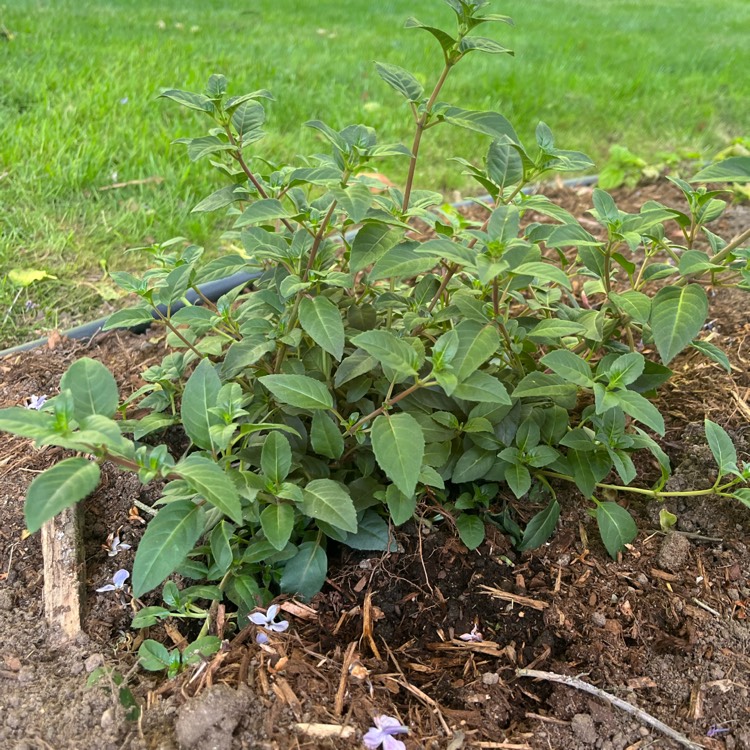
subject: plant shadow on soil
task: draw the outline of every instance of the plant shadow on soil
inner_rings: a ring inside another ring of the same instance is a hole
[[[595,525],[574,490],[557,486],[563,510],[557,533],[543,548],[519,554],[492,524],[484,545],[470,554],[444,524],[430,523],[440,509],[421,505],[422,520],[397,530],[400,552],[370,557],[343,548],[333,552],[329,581],[307,610],[284,603],[291,628],[264,648],[255,643],[253,626],[224,631],[228,643],[216,657],[170,681],[134,668],[138,644],[147,636],[172,645],[191,633],[181,621],[140,633],[130,629],[131,605],[116,595],[95,593],[119,567],[132,569],[133,553],[144,528],[131,511],[136,500],[151,506],[159,491],[107,465],[100,488],[84,502],[87,600],[83,633],[74,643],[62,644],[43,622],[41,550],[38,535],[24,537],[23,500],[30,479],[63,455],[58,448],[35,451],[28,441],[3,435],[0,445],[0,623],[0,748],[107,750],[221,748],[332,748],[357,746],[377,713],[396,716],[411,729],[406,748],[497,748],[641,750],[679,746],[620,710],[571,688],[515,678],[516,667],[530,667],[577,676],[637,705],[707,748],[750,750],[750,629],[746,615],[750,600],[747,508],[715,498],[670,499],[665,506],[679,517],[676,534],[657,533],[660,503],[619,496],[636,519],[641,533],[618,562],[607,558]],[[692,352],[673,362],[675,376],[658,397],[669,428],[662,443],[676,469],[670,488],[709,486],[715,465],[701,435],[705,415],[733,434],[741,460],[750,461],[750,377],[744,352],[749,330],[746,295],[733,293],[714,296],[706,336],[726,350],[735,368],[731,375]],[[0,361],[2,406],[22,403],[30,394],[53,394],[65,369],[83,354],[100,359],[113,369],[124,397],[140,385],[138,373],[164,354],[159,337],[118,333],[86,343],[51,339],[50,346]],[[87,689],[86,675],[103,664],[129,676],[129,685],[145,709],[141,722],[129,722],[106,682]],[[677,207],[680,195],[667,183],[615,195],[621,209],[634,210],[651,197]],[[555,188],[553,198],[578,215],[590,207],[591,188]],[[731,237],[750,222],[750,209],[738,205],[728,213],[718,234]],[[305,723],[338,724],[351,728],[348,738],[323,738],[303,731]],[[110,558],[102,545],[117,530],[132,549]],[[513,508],[525,522],[539,508],[513,500]],[[640,457],[641,482],[657,477],[648,457]],[[479,643],[459,639],[476,625],[484,639]],[[156,594],[143,603],[159,604]]]

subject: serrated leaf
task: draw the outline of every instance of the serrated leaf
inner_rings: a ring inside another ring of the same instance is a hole
[[[455,483],[462,483],[475,481],[482,478],[490,471],[497,461],[496,454],[482,449],[476,446],[472,446],[460,456],[453,470],[451,480]]]
[[[399,338],[394,334],[385,330],[371,330],[358,334],[351,339],[352,343],[372,356],[383,365],[391,368],[406,375],[416,375],[417,351],[405,341]]]
[[[169,652],[164,645],[159,642],[152,639],[147,639],[141,645],[138,652],[139,662],[142,668],[149,671],[160,671],[168,669],[172,662]]]
[[[265,120],[265,112],[263,106],[255,100],[249,100],[237,106],[231,117],[232,124],[239,135],[247,142],[246,136],[254,131],[258,131]]]
[[[317,479],[310,482],[303,488],[303,496],[302,511],[309,516],[325,522],[339,529],[352,533],[357,533],[357,526],[356,511],[352,499],[344,486],[337,482],[327,479]]]
[[[277,484],[281,483],[288,476],[292,462],[292,454],[291,447],[287,438],[277,431],[273,431],[266,436],[263,443],[261,454],[261,469],[265,477]]]
[[[663,363],[666,365],[698,335],[706,319],[708,311],[708,302],[704,289],[696,284],[680,287],[664,287],[653,298],[650,325],[655,344]]]
[[[746,156],[729,157],[722,161],[710,165],[697,173],[689,182],[746,182],[750,181],[750,157]]]
[[[637,527],[629,512],[614,502],[606,502],[597,504],[596,516],[601,538],[608,552],[613,559],[617,559],[617,554],[624,549],[625,545],[631,542],[637,536]]]
[[[425,442],[422,430],[418,422],[406,412],[392,415],[384,414],[375,419],[371,432],[372,445],[379,466],[404,495],[411,497],[415,491],[424,454]]]
[[[267,388],[280,403],[303,409],[333,409],[333,399],[325,384],[310,377],[302,375],[269,375],[259,378],[260,382]]]
[[[375,66],[379,76],[389,85],[395,90],[402,94],[408,101],[416,103],[420,101],[423,95],[424,91],[422,86],[416,78],[408,71],[398,66],[386,63],[375,62]]]
[[[399,526],[411,519],[416,508],[416,499],[415,495],[407,496],[402,493],[394,483],[386,488],[386,502],[392,521],[395,526]]]
[[[478,516],[462,513],[456,519],[456,524],[460,538],[463,543],[469,550],[473,550],[480,546],[485,537],[485,527],[483,522]]]
[[[195,369],[185,385],[181,405],[181,418],[185,431],[194,444],[201,448],[211,451],[215,449],[215,445],[211,437],[210,426],[218,423],[218,417],[211,414],[209,410],[216,406],[218,394],[221,387],[221,382],[214,367],[208,359],[203,359]]]
[[[570,280],[564,271],[548,262],[537,261],[535,262],[528,262],[511,269],[511,273],[517,275],[524,275],[531,276],[540,281],[545,282],[556,283],[569,290],[573,288]]]
[[[83,458],[69,458],[58,463],[38,475],[32,482],[27,492],[24,510],[27,529],[32,533],[38,530],[46,522],[66,508],[74,505],[95,490],[99,482],[100,472],[98,464]]]
[[[713,361],[721,365],[727,373],[731,373],[732,368],[729,360],[725,352],[715,345],[707,341],[699,340],[691,342],[691,346]]]
[[[396,229],[386,224],[373,222],[364,224],[357,233],[352,244],[350,258],[350,272],[355,273],[363,270],[374,263],[399,242],[403,234],[403,230]]]
[[[111,417],[115,414],[119,401],[119,396],[117,384],[113,375],[102,363],[90,358],[85,357],[78,360],[67,369],[60,382],[60,390],[70,390],[73,397],[75,419],[79,422],[89,415],[97,414],[107,417]]]
[[[333,460],[340,458],[344,450],[344,439],[339,429],[330,417],[321,411],[316,411],[313,415],[310,436],[312,447],[315,452]]]
[[[523,464],[515,463],[510,465],[506,468],[505,475],[505,480],[517,499],[528,493],[531,486],[531,476],[527,468]]]
[[[452,361],[459,364],[454,370],[459,382],[463,382],[483,364],[499,351],[500,345],[500,339],[496,328],[491,325],[483,325],[474,321],[463,321],[456,326],[456,331],[459,337],[458,349]]]
[[[388,525],[374,510],[366,510],[358,525],[358,530],[356,534],[349,534],[345,542],[348,547],[359,550],[365,550],[388,551],[393,545]]]
[[[189,500],[177,500],[161,508],[147,527],[145,533],[138,546],[133,569],[133,596],[139,597],[162,583],[183,561],[195,545],[203,531],[205,514],[202,507]]]
[[[169,89],[162,92],[158,98],[166,98],[176,102],[187,108],[208,113],[214,113],[215,107],[208,97],[202,94],[173,89]]]
[[[557,500],[552,499],[545,509],[534,515],[527,525],[521,542],[518,546],[518,550],[536,549],[546,542],[550,537],[554,531],[560,514],[560,506]]]
[[[270,504],[260,513],[260,521],[265,537],[274,548],[280,551],[284,549],[289,541],[294,527],[295,517],[295,512],[293,506],[286,504]]]
[[[117,328],[129,328],[144,325],[151,325],[154,320],[154,314],[150,308],[136,307],[117,311],[108,317],[102,328],[103,332]]]
[[[738,473],[737,460],[737,452],[732,440],[725,430],[719,425],[706,418],[704,424],[706,437],[713,456],[719,468],[720,475],[724,475],[728,473]]]
[[[279,219],[288,218],[288,213],[279,200],[275,199],[262,199],[251,204],[235,222],[234,227],[237,228],[258,224],[272,223]]]
[[[181,477],[193,491],[238,524],[243,524],[242,509],[238,491],[234,483],[222,468],[212,460],[196,455],[191,455],[175,464],[173,472]]]
[[[508,138],[514,143],[520,143],[518,136],[510,122],[502,115],[496,112],[488,111],[474,111],[466,110],[456,107],[448,107],[441,113],[445,120],[455,125],[499,139]]]
[[[295,593],[308,600],[320,591],[325,580],[328,564],[327,556],[323,548],[313,542],[305,542],[299,546],[297,553],[286,563],[280,584],[281,591],[287,593]]]
[[[345,332],[339,308],[326,297],[318,296],[313,298],[305,297],[301,300],[299,311],[299,320],[304,331],[320,346],[338,360],[342,359],[345,340]]]
[[[644,324],[648,323],[651,312],[651,298],[640,292],[630,290],[619,294],[612,292],[609,296],[612,301],[616,306],[637,323]]]
[[[547,367],[570,383],[589,388],[593,386],[593,381],[590,365],[582,358],[571,351],[563,349],[559,349],[548,353],[541,358],[540,362]]]
[[[459,45],[459,51],[465,54],[472,51],[479,51],[492,54],[505,54],[514,55],[513,51],[504,47],[495,41],[489,38],[473,36],[463,37]]]

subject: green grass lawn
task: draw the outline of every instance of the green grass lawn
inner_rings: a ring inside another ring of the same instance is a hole
[[[269,0],[232,4],[213,0],[14,0],[0,7],[0,30],[11,33],[0,37],[0,345],[10,345],[52,326],[64,326],[90,318],[110,291],[103,269],[130,267],[137,259],[125,249],[178,234],[216,247],[221,217],[190,215],[195,202],[222,184],[204,161],[192,166],[181,148],[169,145],[173,138],[202,134],[206,123],[198,115],[154,97],[165,87],[201,90],[210,72],[225,72],[235,93],[268,87],[278,100],[269,106],[268,136],[258,151],[279,159],[321,148],[314,132],[302,126],[307,119],[322,119],[336,127],[360,121],[376,127],[382,141],[411,141],[410,119],[399,98],[375,73],[371,61],[378,59],[410,68],[430,88],[441,65],[438,45],[426,33],[401,28],[408,15],[445,26],[453,23],[451,10],[438,0],[349,1]],[[512,121],[523,139],[532,143],[534,126],[541,118],[553,129],[560,147],[581,150],[603,164],[611,144],[620,143],[648,159],[663,151],[690,148],[708,156],[737,136],[748,135],[750,4],[743,0],[709,4],[695,0],[567,0],[538,0],[534,2],[494,3],[492,10],[513,16],[516,26],[486,25],[487,33],[516,51],[516,57],[473,54],[455,72],[440,98],[467,108],[498,109]],[[479,161],[487,139],[444,127],[427,133],[420,187],[446,190],[470,188],[447,158],[456,155]],[[37,268],[58,276],[23,290],[8,314],[18,290],[5,276],[11,268]],[[102,192],[108,184],[155,177],[164,181]],[[391,161],[383,169],[398,179],[402,165]],[[27,298],[39,307],[26,311]]]

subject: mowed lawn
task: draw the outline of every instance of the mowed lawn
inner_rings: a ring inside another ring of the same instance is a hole
[[[441,0],[348,0],[255,0],[243,3],[204,0],[13,0],[0,6],[0,347],[90,318],[112,294],[105,269],[132,267],[141,261],[125,249],[181,234],[218,252],[222,218],[189,213],[198,200],[222,184],[207,162],[190,163],[181,147],[169,145],[174,138],[203,134],[208,124],[199,115],[154,97],[166,86],[201,91],[209,74],[222,71],[230,80],[230,94],[268,87],[277,98],[269,107],[268,137],[257,145],[257,153],[278,160],[325,148],[303,122],[320,118],[337,128],[360,121],[376,128],[383,142],[411,140],[410,116],[399,98],[375,73],[372,60],[392,62],[413,71],[430,89],[441,67],[440,49],[428,33],[402,29],[408,15],[451,29],[453,14]],[[603,165],[610,145],[618,142],[644,158],[687,147],[708,157],[736,137],[750,135],[750,45],[750,4],[745,0],[708,4],[699,0],[535,0],[531,2],[493,3],[490,10],[512,16],[516,25],[489,24],[480,30],[515,51],[515,57],[472,54],[456,69],[440,99],[468,108],[498,110],[508,117],[529,145],[539,119],[551,126],[560,147],[584,151]],[[479,136],[441,126],[426,134],[419,188],[473,190],[449,156],[480,161],[488,141]],[[12,268],[40,269],[59,277],[19,290],[5,275]],[[389,160],[381,168],[396,180],[403,173],[403,163]],[[162,180],[102,191],[108,184],[152,179]]]

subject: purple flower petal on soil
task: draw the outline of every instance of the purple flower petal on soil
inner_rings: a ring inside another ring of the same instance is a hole
[[[374,717],[373,722],[375,726],[364,735],[363,740],[365,747],[369,750],[377,750],[382,744],[383,750],[405,750],[405,746],[402,741],[395,739],[394,735],[408,733],[408,728],[400,723],[396,718],[384,715]]]
[[[280,609],[279,605],[274,604],[270,606],[265,614],[258,612],[249,615],[249,619],[252,623],[264,628],[273,632],[283,632],[287,629],[289,625],[288,621],[284,620],[277,622],[274,621]]]
[[[113,583],[112,584],[108,584],[95,590],[98,592],[103,592],[123,590],[126,581],[129,576],[129,572],[124,569],[120,569],[114,574],[112,579]]]
[[[47,395],[31,395],[29,398],[29,402],[26,407],[27,409],[40,410],[45,403],[47,399]]]

